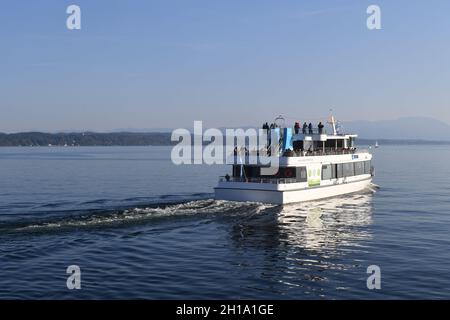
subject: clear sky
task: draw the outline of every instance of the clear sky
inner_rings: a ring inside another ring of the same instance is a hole
[[[234,126],[258,124],[272,119],[279,114],[301,121],[326,116],[331,107],[340,120],[371,120],[392,119],[404,116],[430,116],[450,123],[450,0],[415,1],[315,0],[308,1],[186,0],[135,1],[91,0],[58,0],[22,1],[0,1],[0,133],[30,130],[108,130],[120,128],[142,128],[191,127],[194,120],[203,120],[206,126]],[[66,27],[66,7],[74,3],[81,7],[82,29],[69,31]],[[382,30],[368,30],[366,26],[367,8],[371,3],[381,6]]]

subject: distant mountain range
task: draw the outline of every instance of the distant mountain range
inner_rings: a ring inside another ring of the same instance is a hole
[[[341,125],[344,132],[353,133],[357,133],[360,138],[374,140],[380,139],[389,140],[418,140],[441,141],[450,141],[450,125],[446,123],[436,119],[425,117],[405,117],[394,120],[374,121],[368,121],[364,120],[358,121],[342,122]],[[133,132],[137,133],[160,132],[172,132],[171,128],[154,128],[152,129],[117,129],[112,132]],[[247,125],[242,127],[244,129],[253,128]],[[219,129],[224,133],[226,128],[220,127]]]
[[[0,146],[114,146],[172,145],[176,143],[171,141],[171,129],[165,128],[159,129],[132,129],[114,130],[108,133],[88,132],[74,132],[50,133],[34,132],[14,133],[8,134],[4,133],[0,133]],[[414,117],[409,118],[401,118],[396,120],[378,121],[361,121],[343,122],[341,125],[341,132],[358,134],[359,140],[362,144],[373,144],[375,140],[379,140],[383,144],[401,144],[420,143],[424,141],[431,141],[450,144],[450,125],[444,122],[432,118]],[[250,128],[248,125],[242,128],[244,129]],[[128,132],[121,132],[124,130],[128,130]],[[219,128],[224,132],[224,128]]]

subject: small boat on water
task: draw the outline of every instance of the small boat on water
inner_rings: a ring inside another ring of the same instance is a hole
[[[236,151],[232,157],[232,167],[231,174],[221,177],[215,191],[215,198],[219,200],[242,201],[282,204],[315,200],[361,191],[370,187],[374,170],[371,164],[372,156],[369,151],[357,148],[355,144],[356,134],[345,134],[337,132],[335,119],[332,115],[330,122],[332,132],[328,135],[322,125],[315,129],[309,128],[301,130],[296,123],[295,128],[273,125],[267,132],[268,136],[273,130],[280,135],[277,152],[272,155],[261,156],[261,151],[246,151],[243,155]],[[267,175],[263,169],[268,161],[260,161],[265,157],[278,157],[278,170],[275,174]]]
[[[376,141],[375,146],[375,148],[378,148],[379,146],[378,141]]]

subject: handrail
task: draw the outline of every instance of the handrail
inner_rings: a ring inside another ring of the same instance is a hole
[[[294,178],[256,178],[252,177],[252,178],[225,176],[220,176],[219,182],[234,182],[255,183],[265,183],[278,184],[297,183],[298,181]]]
[[[309,129],[307,127],[305,132],[303,132],[303,128],[301,125],[299,128],[298,134],[301,134],[307,136],[312,134],[317,135],[317,134],[321,135],[325,135],[327,134],[327,130],[324,128],[321,130],[317,129],[319,128],[313,128],[311,133]]]
[[[295,152],[293,151],[293,155],[283,156],[286,157],[296,157],[313,156],[336,155],[354,154],[367,153],[370,151],[366,149],[359,149],[355,148],[351,149],[338,148],[340,149],[331,148],[327,148],[324,152],[323,149],[317,149],[313,151],[299,151]],[[241,154],[240,152],[234,154],[234,156],[248,157],[249,156],[268,156],[266,152],[262,151],[247,151]]]

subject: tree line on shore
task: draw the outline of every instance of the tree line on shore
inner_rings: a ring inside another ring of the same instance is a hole
[[[179,141],[171,141],[171,133],[167,132],[136,133],[132,132],[100,133],[93,132],[73,133],[53,133],[31,132],[25,132],[23,133],[12,133],[10,134],[0,133],[0,147],[31,146],[168,146],[177,144]],[[448,141],[405,140],[399,140],[379,139],[378,142],[382,145],[432,144],[446,145],[450,144]],[[374,139],[358,139],[357,144],[360,146],[368,146],[376,144]]]
[[[97,133],[93,132],[75,133],[53,133],[31,132],[26,133],[12,133],[10,134],[0,133],[0,146],[142,146],[151,145],[158,146],[175,144],[175,142],[171,142],[171,133],[132,133],[128,132],[108,133]]]

